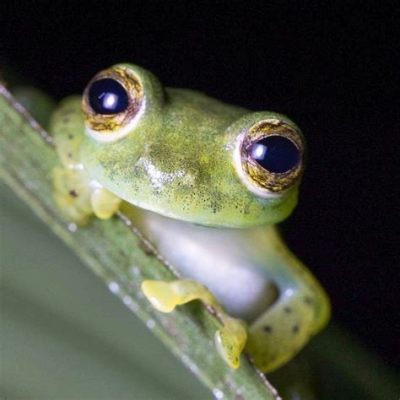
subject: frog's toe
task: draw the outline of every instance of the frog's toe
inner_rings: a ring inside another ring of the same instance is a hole
[[[223,359],[231,368],[235,369],[240,366],[240,355],[246,343],[247,335],[244,327],[239,328],[240,332],[238,332],[237,327],[233,330],[228,327],[230,326],[225,326],[219,330],[215,334],[215,345],[218,352]]]
[[[221,329],[216,332],[215,337],[215,344],[218,352],[227,364],[232,368],[238,368],[240,365],[240,355],[247,341],[247,331],[245,323],[239,319],[233,318],[226,314],[209,290],[202,285],[195,281],[189,280],[177,280],[168,282],[152,280],[146,280],[142,282],[141,288],[145,296],[156,309],[162,312],[172,312],[176,306],[198,299],[213,307],[223,325]]]
[[[215,334],[215,342],[216,348],[218,352],[222,358],[231,368],[235,369],[240,366],[240,351],[237,346],[233,338],[225,334],[222,330],[218,330]]]
[[[106,219],[110,218],[118,211],[121,201],[121,199],[106,189],[102,188],[97,188],[91,193],[91,197],[90,199],[92,208],[94,213],[98,218],[102,219]]]
[[[157,281],[153,280],[144,280],[141,286],[142,291],[146,297],[154,307],[158,310],[162,312],[170,312],[174,310],[179,301],[179,299],[170,282]]]

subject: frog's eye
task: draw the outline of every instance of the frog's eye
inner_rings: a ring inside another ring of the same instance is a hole
[[[118,66],[106,70],[99,73],[90,81],[85,90],[83,98],[83,110],[85,118],[85,123],[88,133],[97,140],[104,141],[113,141],[124,136],[132,129],[133,125],[137,122],[143,108],[143,86],[138,76],[130,69],[126,67]]]
[[[117,80],[110,78],[104,78],[93,82],[88,89],[88,100],[91,108],[98,114],[114,115],[126,111],[129,105],[129,98],[126,89]]]
[[[239,155],[239,175],[250,190],[263,197],[268,197],[280,195],[295,184],[301,176],[304,165],[304,142],[301,133],[293,126],[287,123],[277,119],[271,119],[257,122],[241,135],[238,149]]]

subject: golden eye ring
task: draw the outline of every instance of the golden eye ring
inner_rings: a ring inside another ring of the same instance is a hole
[[[85,119],[85,123],[88,133],[93,137],[101,141],[111,141],[121,137],[128,133],[132,126],[133,122],[137,121],[139,116],[143,110],[144,101],[143,90],[143,86],[138,76],[130,69],[126,67],[119,66],[107,69],[96,74],[88,84],[83,95],[82,107]]]
[[[239,148],[239,154],[241,171],[240,175],[250,190],[263,197],[274,197],[282,194],[295,184],[300,178],[304,169],[304,160],[305,146],[303,138],[299,130],[292,125],[278,119],[271,118],[260,121],[250,127],[242,136]]]

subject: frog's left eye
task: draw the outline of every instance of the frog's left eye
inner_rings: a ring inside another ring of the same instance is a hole
[[[85,123],[88,132],[91,136],[100,141],[113,141],[126,135],[137,121],[143,108],[143,86],[138,76],[130,69],[126,67],[118,66],[103,71],[99,73],[90,81],[85,90],[83,98],[83,110],[85,118]]]
[[[304,169],[304,150],[305,146],[303,138],[300,132],[296,127],[278,119],[269,119],[258,122],[245,131],[239,139],[237,168],[240,176],[248,188],[261,197],[268,197],[280,195],[298,182]]]
[[[271,135],[256,141],[249,146],[248,150],[250,158],[256,162],[267,171],[271,173],[280,174],[289,172],[298,165],[300,161],[300,151],[293,141],[283,136]]]
[[[88,90],[88,99],[91,107],[97,114],[114,115],[126,111],[129,105],[129,98],[126,89],[117,80],[110,78],[103,78],[92,83]]]

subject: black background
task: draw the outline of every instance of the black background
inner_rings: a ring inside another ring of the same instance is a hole
[[[301,126],[308,140],[309,158],[298,208],[284,225],[287,240],[295,253],[311,267],[331,296],[335,318],[391,363],[400,364],[398,344],[399,330],[398,294],[399,290],[398,255],[399,237],[395,231],[398,214],[399,157],[398,78],[399,70],[395,63],[399,50],[395,29],[399,22],[399,6],[379,1],[372,8],[367,2],[333,3],[281,2],[275,6],[248,2],[168,2],[86,2],[52,2],[1,3],[1,62],[26,76],[57,98],[82,90],[89,79],[99,70],[121,61],[130,61],[152,70],[165,85],[198,89],[220,99],[256,110],[269,109],[287,114]]]

